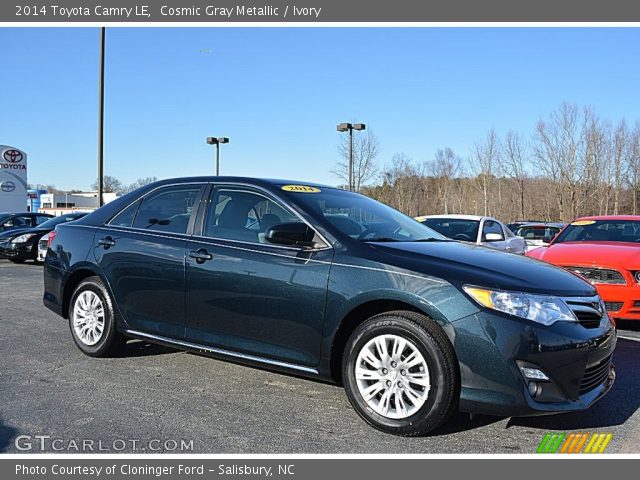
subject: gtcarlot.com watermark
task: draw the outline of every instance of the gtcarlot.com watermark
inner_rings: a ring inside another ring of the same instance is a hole
[[[19,435],[14,442],[15,448],[20,451],[30,452],[37,451],[44,452],[48,451],[63,452],[186,452],[193,451],[193,440],[157,439],[142,440],[117,438],[112,440],[74,439],[57,438],[50,435]]]

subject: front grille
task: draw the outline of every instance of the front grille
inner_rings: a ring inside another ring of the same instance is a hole
[[[601,308],[601,299],[597,296],[592,297],[578,297],[564,298],[564,301],[576,316],[580,324],[586,328],[595,328],[599,326],[602,318],[606,313]]]
[[[605,309],[610,312],[616,312],[620,310],[623,306],[623,302],[604,302],[605,304]]]
[[[592,390],[603,383],[608,377],[610,371],[611,355],[600,362],[586,369],[580,386],[579,394],[582,395]]]
[[[620,272],[616,270],[590,267],[566,266],[564,268],[577,274],[583,277],[593,284],[626,284],[626,281]]]

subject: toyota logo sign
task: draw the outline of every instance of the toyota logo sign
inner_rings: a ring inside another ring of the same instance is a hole
[[[10,181],[5,181],[0,184],[0,190],[3,192],[7,193],[12,192],[14,191],[16,187],[14,182]]]
[[[18,163],[22,161],[23,159],[23,153],[18,150],[12,149],[8,149],[10,150],[6,150],[3,154],[3,157],[7,162],[12,163]]]

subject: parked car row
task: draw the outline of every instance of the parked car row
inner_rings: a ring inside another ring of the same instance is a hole
[[[50,215],[33,213],[11,214],[4,224],[5,228],[0,234],[0,259],[4,258],[16,263],[22,263],[29,259],[35,262],[43,262],[46,255],[46,244],[41,246],[41,241],[45,236],[48,242],[50,232],[54,231],[57,225],[76,220],[85,216],[87,212],[75,212],[55,217]]]
[[[422,224],[389,207],[356,193],[321,185],[235,177],[194,177],[159,181],[121,197],[77,221],[59,224],[50,239],[44,267],[44,304],[68,321],[73,341],[84,354],[97,357],[109,355],[127,338],[136,338],[235,361],[343,384],[352,406],[365,421],[382,431],[405,436],[421,435],[443,424],[454,410],[516,417],[587,409],[607,393],[616,379],[612,356],[616,343],[616,332],[592,283],[564,268],[477,244],[524,252],[526,242],[495,219],[479,217],[427,217]]]

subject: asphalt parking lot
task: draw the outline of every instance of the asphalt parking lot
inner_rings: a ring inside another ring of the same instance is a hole
[[[246,367],[139,342],[130,342],[120,357],[105,359],[93,359],[82,354],[73,343],[66,322],[42,306],[42,267],[31,264],[15,265],[0,259],[0,452],[18,452],[15,441],[18,436],[50,435],[52,439],[63,439],[57,446],[68,449],[71,441],[93,440],[95,447],[122,450],[122,439],[127,441],[123,451],[145,453],[144,445],[151,445],[160,452],[166,440],[192,440],[194,453],[534,453],[544,434],[550,431],[612,432],[608,453],[638,453],[640,449],[640,376],[637,372],[640,349],[639,332],[622,332],[614,358],[618,375],[616,384],[607,397],[586,412],[524,419],[512,419],[458,414],[436,433],[428,437],[407,439],[383,434],[366,425],[354,412],[341,388],[334,386]]]

